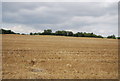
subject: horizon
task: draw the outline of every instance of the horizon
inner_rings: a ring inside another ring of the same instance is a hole
[[[92,32],[98,35],[101,35],[105,37],[109,35],[113,35],[118,36],[118,4],[115,2],[110,2],[112,3],[106,2],[71,2],[73,3],[67,2],[66,3],[60,2],[62,3],[56,2],[15,2],[2,2],[2,14],[3,12],[2,18],[3,22],[1,26],[1,28],[15,31],[15,32],[24,33],[37,32],[41,32],[45,29],[51,29],[54,31],[60,30],[73,31],[74,33],[81,32]]]
[[[113,34],[109,35],[105,37],[105,36],[98,34],[93,33],[95,32],[81,32],[79,31],[74,33],[73,31],[61,30],[57,30],[55,31],[53,32],[54,31],[50,32],[53,33],[51,35],[55,33],[56,33],[56,31],[60,31],[72,32],[73,34],[82,33],[92,33],[98,36],[101,36],[105,38],[109,36],[115,35],[113,36],[118,37],[120,37]],[[40,34],[44,33],[44,30],[53,30],[51,29],[45,29],[41,32],[36,32],[24,33],[20,32],[22,33],[18,32],[16,32],[12,30],[9,31],[11,31],[15,33],[16,34],[21,34],[30,35],[30,33],[34,33],[32,34],[38,33],[42,33]],[[6,30],[6,29],[1,28],[0,30]],[[84,37],[86,37],[85,35]],[[82,37],[82,36],[81,35],[81,37]],[[8,30],[7,30],[7,31],[8,31]]]

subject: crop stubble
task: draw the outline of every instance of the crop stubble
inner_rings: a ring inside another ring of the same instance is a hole
[[[3,68],[2,66],[3,76],[2,74],[3,79],[117,79],[118,73],[118,40],[116,39],[111,39],[91,38],[74,37],[54,36],[46,36],[38,35],[40,36],[20,35],[7,35],[7,34],[2,36],[2,41],[3,47],[2,52]]]

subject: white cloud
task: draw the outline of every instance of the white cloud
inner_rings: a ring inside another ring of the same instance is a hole
[[[39,29],[39,30],[32,27],[20,24],[15,25],[17,24],[4,24],[6,23],[2,24],[1,28],[14,31],[15,32],[20,33],[24,33],[37,32],[41,32],[43,31]]]

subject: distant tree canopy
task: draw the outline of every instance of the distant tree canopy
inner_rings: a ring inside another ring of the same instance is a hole
[[[88,37],[101,38],[105,38],[103,36],[94,34],[95,33],[91,33],[81,32],[74,33],[71,31],[67,31],[63,30],[61,31],[59,30],[54,33],[53,33],[51,29],[46,29],[48,30],[45,30],[42,32],[35,33],[37,32],[33,33],[34,32],[29,33],[29,35],[52,35],[65,36],[79,37]],[[16,33],[10,30],[0,29],[0,34],[19,34],[21,33]],[[115,39],[117,39],[115,38],[120,39],[120,37],[115,37],[115,35],[109,35],[111,36],[107,36],[107,38]],[[23,35],[27,35],[24,33],[20,34]]]
[[[104,38],[100,35],[96,35],[92,33],[88,33],[84,32],[85,33],[80,32],[76,32],[78,33],[74,34],[75,37],[93,37],[100,38]]]
[[[10,30],[8,30],[0,29],[0,34],[16,34],[16,33]]]
[[[116,39],[115,35],[111,35],[106,38],[109,38]]]
[[[40,33],[30,33],[30,35],[56,35],[63,36],[67,36],[80,37],[90,37],[103,38],[101,35],[96,35],[93,33],[89,33],[83,32],[85,33],[81,32],[78,32],[74,34],[72,31],[67,31],[63,30],[61,31],[59,30],[54,33],[53,33],[51,29],[46,29],[48,30],[44,30],[44,32]]]
[[[50,29],[46,29],[48,30],[43,30],[45,31],[41,34],[46,35],[51,35],[52,34],[52,30]]]
[[[57,31],[56,30],[55,35],[68,36],[73,36],[73,32],[71,31]]]
[[[117,39],[120,39],[120,37],[117,37]]]
[[[41,33],[32,33],[31,31],[30,35],[41,35]]]

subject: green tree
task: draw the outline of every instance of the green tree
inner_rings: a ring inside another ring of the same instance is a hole
[[[84,34],[81,32],[77,32],[77,33],[73,35],[76,37],[84,37]]]
[[[30,34],[31,35],[33,35],[32,31]]]
[[[111,35],[111,36],[106,37],[109,38],[116,39],[115,35]]]
[[[120,39],[120,37],[117,37],[117,39]]]
[[[56,31],[55,33],[56,35],[67,36],[67,32],[65,31]]]
[[[44,30],[43,34],[46,35],[51,35],[52,34],[52,30],[50,29],[46,29],[48,30]]]
[[[67,31],[67,36],[73,36],[73,32],[71,31]]]
[[[0,29],[0,34],[16,34],[16,33],[10,30],[8,30]]]

